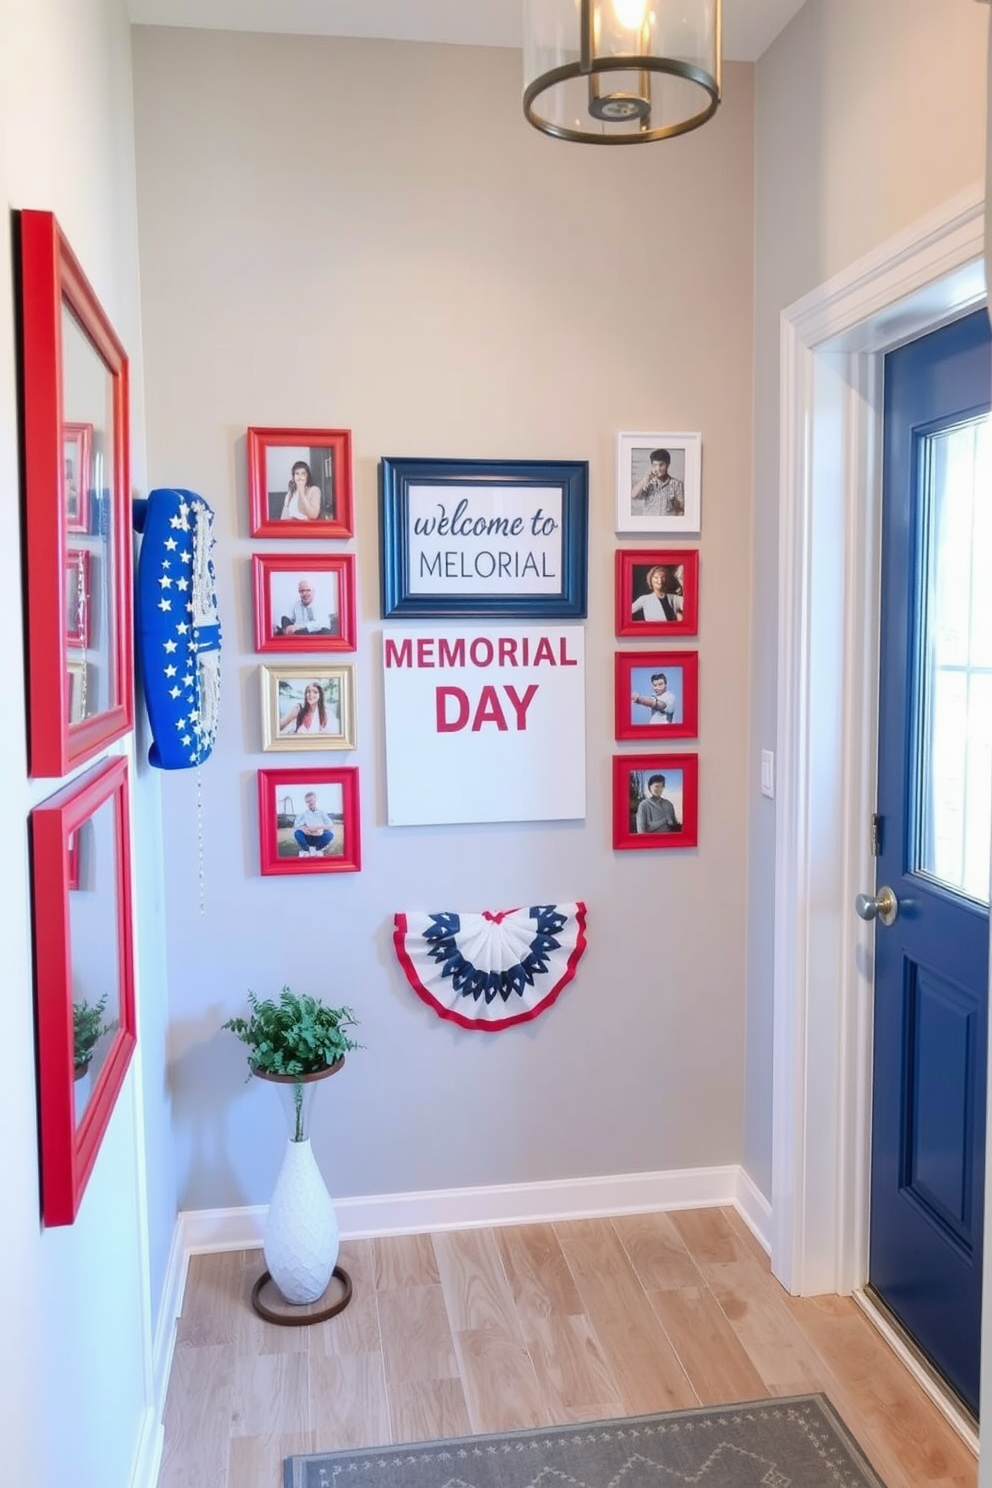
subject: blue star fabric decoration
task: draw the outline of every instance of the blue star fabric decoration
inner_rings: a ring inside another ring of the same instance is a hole
[[[206,501],[193,491],[158,487],[144,500],[133,502],[133,525],[142,535],[136,581],[136,647],[139,681],[142,686],[153,739],[149,752],[149,763],[164,770],[198,766],[210,756],[216,735],[219,711],[221,631],[217,606],[215,569],[212,558],[214,513]]]

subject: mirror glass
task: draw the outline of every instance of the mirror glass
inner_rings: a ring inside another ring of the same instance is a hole
[[[113,494],[121,474],[114,468],[113,379],[99,352],[87,335],[65,297],[61,307],[62,368],[63,501],[65,510],[66,548],[65,568],[66,664],[68,675],[68,721],[70,726],[118,705],[118,683],[111,649],[115,632],[114,595],[115,543]]]
[[[116,795],[112,795],[72,834],[66,846],[69,859],[69,935],[74,1034],[74,1120],[78,1128],[113,1044],[121,1019],[120,995],[121,973],[117,916],[119,875]]]

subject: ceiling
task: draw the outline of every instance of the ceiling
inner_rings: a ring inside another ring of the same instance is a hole
[[[515,47],[521,46],[522,0],[127,0],[133,23],[248,31],[325,35]],[[724,0],[724,55],[728,60],[755,61],[801,7],[805,0]]]

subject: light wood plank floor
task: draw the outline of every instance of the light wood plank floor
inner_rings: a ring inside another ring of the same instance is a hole
[[[976,1461],[849,1298],[791,1299],[771,1276],[766,1256],[732,1208],[344,1242],[339,1262],[353,1275],[354,1299],[340,1316],[314,1327],[286,1328],[265,1323],[250,1309],[250,1289],[265,1264],[258,1249],[193,1257],[167,1397],[164,1455],[158,1488],[280,1488],[282,1458],[294,1453],[554,1424],[817,1391],[826,1392],[889,1488],[976,1488]]]

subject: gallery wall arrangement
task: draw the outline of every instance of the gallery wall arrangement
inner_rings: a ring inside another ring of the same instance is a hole
[[[585,818],[586,811],[584,625],[587,610],[589,470],[580,460],[468,460],[389,456],[379,460],[379,565],[388,827]],[[618,547],[615,557],[615,635],[622,640],[665,642],[614,655],[614,738],[653,752],[615,755],[612,807],[615,850],[684,849],[698,844],[698,759],[695,752],[668,754],[667,745],[699,737],[699,653],[679,643],[697,637],[699,624],[699,551],[683,539],[698,538],[701,524],[702,438],[698,432],[617,433],[616,438],[616,533],[667,540],[664,547]],[[354,536],[350,432],[339,429],[248,427],[246,441],[251,534],[294,544],[293,550],[251,554],[254,649],[270,659],[258,667],[261,750],[315,754],[355,749],[357,741],[354,665],[334,658],[359,646],[354,554],[295,547],[301,540],[333,541]],[[262,873],[357,871],[358,775],[310,771],[258,772],[260,863]],[[561,719],[571,720],[567,749],[561,746]]]
[[[357,650],[357,619],[354,554],[295,547],[283,552],[255,551],[251,559],[254,649],[272,659],[258,667],[261,744],[263,752],[316,754],[356,749],[355,666],[329,657]],[[350,430],[248,427],[246,438],[251,535],[292,543],[337,541],[353,537],[352,440]],[[361,867],[359,770],[355,767],[266,769],[257,772],[260,873],[264,876],[358,872]]]
[[[660,752],[614,755],[613,763],[613,844],[615,851],[697,847],[699,803],[698,755],[661,751],[669,741],[698,738],[699,657],[696,649],[617,651],[614,661],[614,736],[617,742],[639,742]],[[702,446],[700,433],[620,433],[616,437],[616,533],[653,537],[696,537],[700,534]],[[699,625],[699,549],[668,548],[619,548],[615,555],[615,634],[621,640],[696,637]]]

